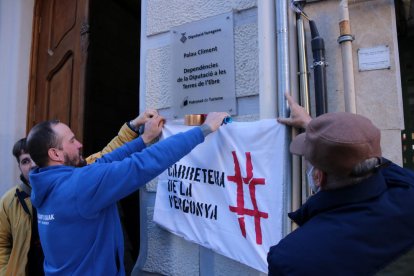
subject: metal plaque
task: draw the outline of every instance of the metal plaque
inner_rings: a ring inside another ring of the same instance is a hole
[[[377,70],[382,69],[390,69],[390,54],[389,47],[385,45],[369,48],[362,48],[358,49],[359,71]]]
[[[172,77],[173,113],[175,118],[180,118],[187,114],[203,114],[212,111],[223,111],[228,112],[233,115],[236,114],[234,63],[233,16],[233,12],[229,12],[202,20],[181,25],[176,27],[171,30],[172,38]]]

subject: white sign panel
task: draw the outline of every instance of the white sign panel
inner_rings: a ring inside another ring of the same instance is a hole
[[[358,50],[359,68],[360,71],[376,70],[381,69],[390,69],[390,54],[388,46],[382,45],[384,46],[380,46],[369,48],[361,48]]]
[[[278,124],[273,118],[256,122],[241,122],[224,125],[217,131],[207,136],[205,142],[199,145],[190,153],[160,175],[156,197],[154,221],[166,229],[177,235],[258,270],[267,273],[267,254],[270,246],[277,244],[282,237],[283,230],[284,198],[283,179],[286,172],[283,160],[285,145],[284,138],[285,126]],[[189,126],[167,124],[163,131],[163,138],[188,130]]]
[[[220,15],[182,25],[172,29],[172,92],[174,101],[173,110],[173,114],[175,118],[182,117],[186,114],[200,114],[207,113],[211,111],[221,111],[228,112],[233,115],[236,114],[234,65],[233,17],[233,12]]]

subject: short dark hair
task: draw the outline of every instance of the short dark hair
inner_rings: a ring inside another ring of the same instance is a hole
[[[22,138],[19,140],[14,144],[12,152],[16,159],[18,163],[20,162],[19,158],[22,154],[27,153],[28,153],[27,142],[26,138]]]
[[[58,124],[60,120],[48,120],[40,123],[36,125],[31,129],[27,138],[27,145],[28,151],[33,161],[41,168],[47,166],[48,162],[48,150],[51,148],[58,147],[59,143],[57,135],[52,128],[54,126]]]

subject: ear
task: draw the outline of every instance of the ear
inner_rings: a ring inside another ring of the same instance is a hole
[[[164,125],[166,121],[167,120],[164,119],[160,120],[160,122],[158,124],[159,127],[163,128]]]
[[[320,170],[315,168],[314,174],[315,180],[315,185],[321,188],[322,190],[326,185],[326,181],[327,177],[326,173]]]
[[[60,163],[64,161],[64,158],[63,151],[61,151],[55,148],[50,148],[48,151],[48,155],[50,160],[54,162],[58,162]]]

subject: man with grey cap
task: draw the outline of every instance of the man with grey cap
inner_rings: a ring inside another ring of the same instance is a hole
[[[289,213],[289,217],[300,226],[270,249],[268,255],[269,275],[414,275],[414,173],[398,166],[382,157],[380,143],[380,131],[370,120],[360,115],[342,112],[324,114],[312,120],[308,114],[287,94],[286,96],[291,107],[291,117],[277,119],[282,123],[296,127],[305,128],[305,132],[294,138],[290,146],[291,153],[302,156],[306,159],[309,182],[316,192],[297,211]]]

